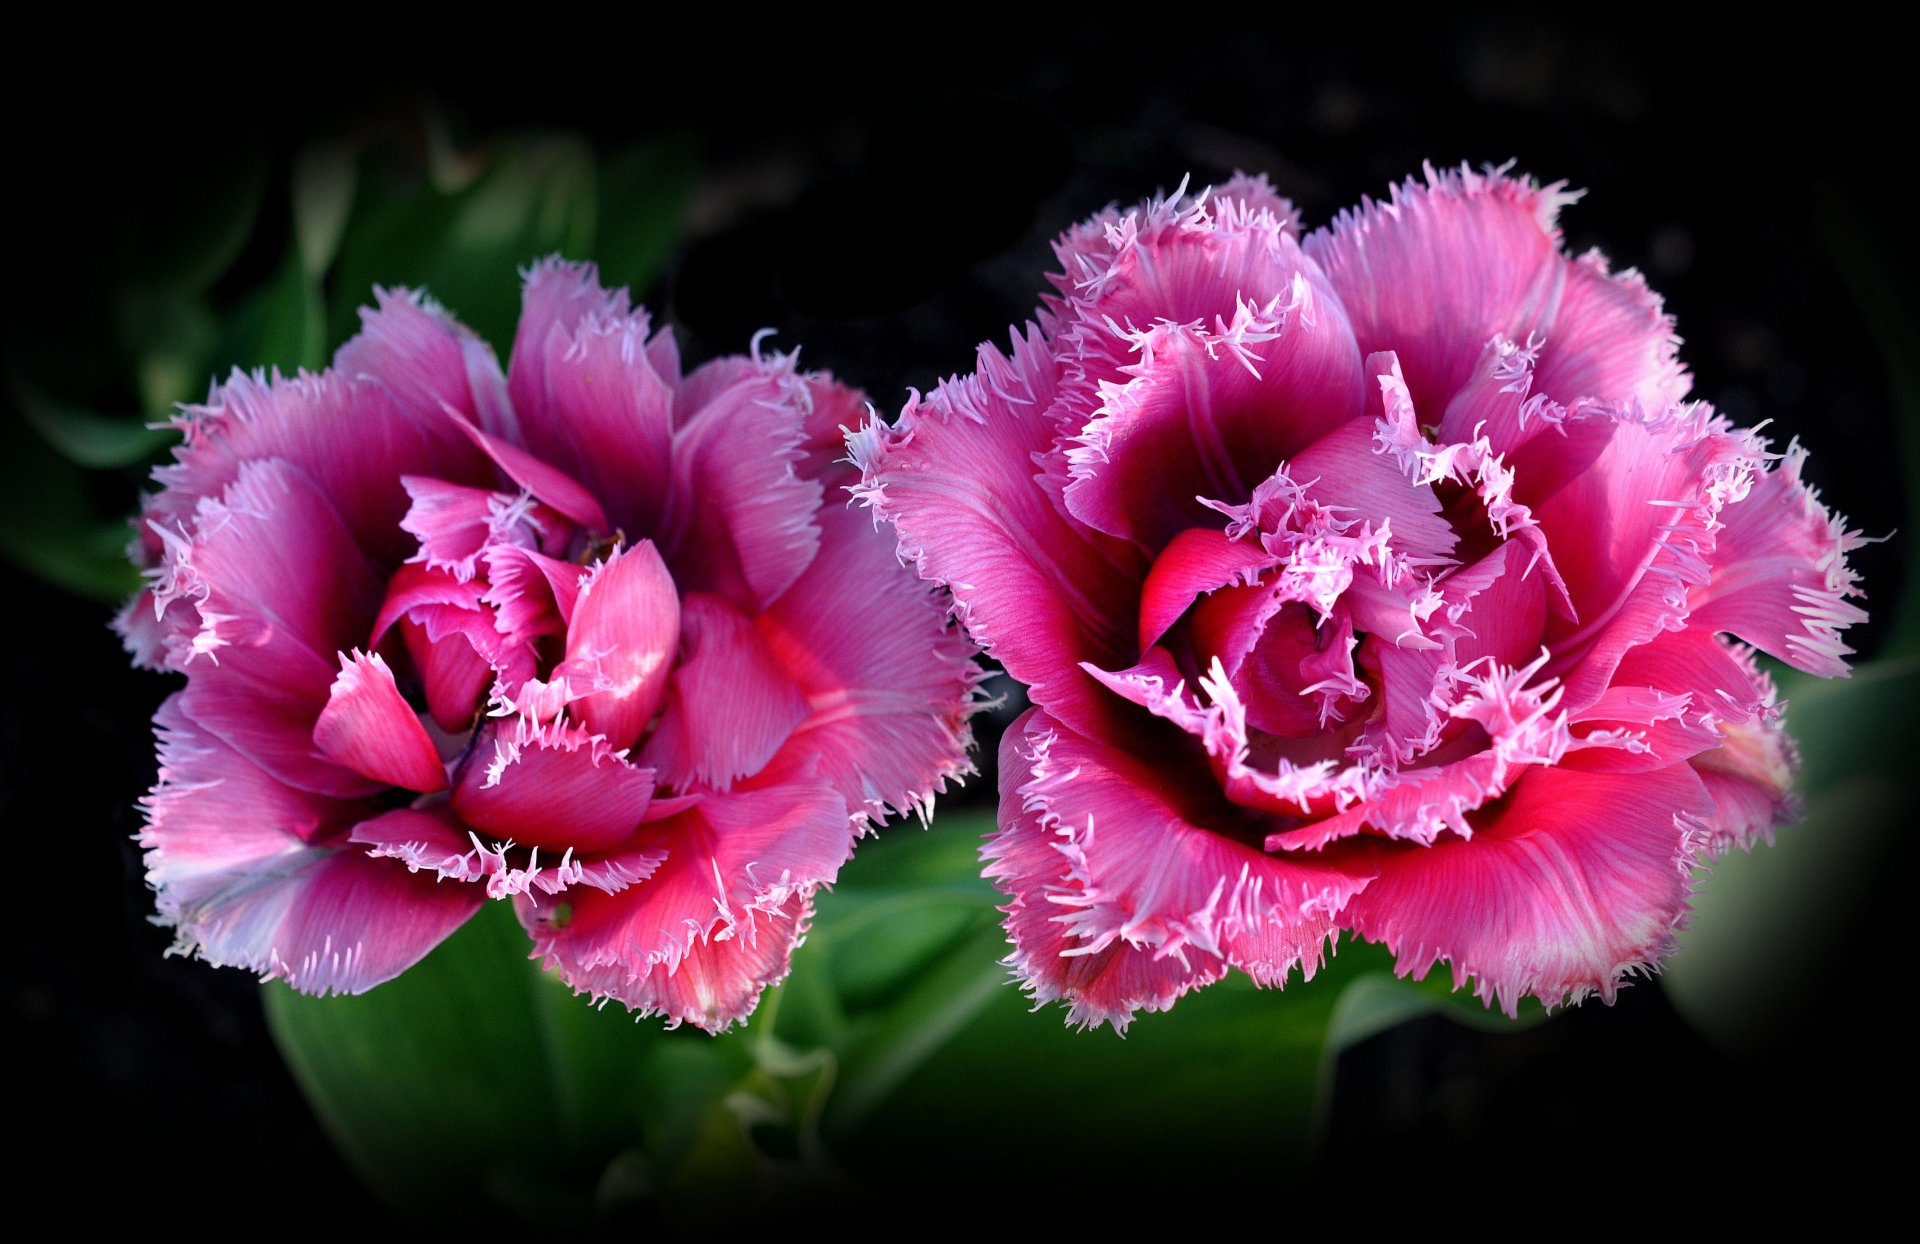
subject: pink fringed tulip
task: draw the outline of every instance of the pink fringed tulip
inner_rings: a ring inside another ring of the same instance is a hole
[[[1670,319],[1637,274],[1562,253],[1555,215],[1574,196],[1503,173],[1429,172],[1301,241],[1294,211],[1259,178],[1101,214],[1059,240],[1056,290],[1007,353],[982,345],[976,371],[911,402],[894,428],[872,422],[853,438],[867,499],[926,577],[947,585],[972,635],[1030,688],[1034,707],[1004,737],[1000,827],[983,854],[1003,893],[1014,969],[1039,1001],[1065,999],[1075,1023],[1124,1025],[1237,967],[1265,985],[1312,973],[1341,931],[1390,946],[1402,974],[1423,975],[1439,961],[1510,1014],[1526,994],[1552,1005],[1615,989],[1672,950],[1695,868],[1789,819],[1794,752],[1754,648],[1819,676],[1845,673],[1842,629],[1864,618],[1845,556],[1860,541],[1802,483],[1799,447],[1782,452],[1691,402]]]
[[[185,440],[144,512],[150,584],[118,622],[137,661],[188,676],[157,716],[161,769],[141,838],[161,914],[187,950],[318,993],[362,991],[403,972],[490,899],[512,900],[539,956],[577,989],[717,1031],[748,1013],[807,927],[814,890],[833,879],[869,820],[924,804],[963,764],[976,674],[937,604],[839,495],[852,474],[834,462],[860,395],[781,356],[724,357],[683,376],[674,341],[584,267],[548,260],[532,272],[507,374],[486,345],[418,294],[384,294],[328,372],[285,380],[238,374],[179,421]]]

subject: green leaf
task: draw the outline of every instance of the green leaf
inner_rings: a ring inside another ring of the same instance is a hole
[[[531,134],[504,139],[488,150],[480,175],[447,191],[397,178],[363,177],[345,231],[332,287],[336,301],[330,314],[333,339],[343,340],[357,328],[357,308],[368,303],[374,285],[422,287],[505,356],[511,342],[520,311],[520,271],[539,258],[555,252],[586,259],[592,250],[596,222],[595,175],[591,150],[584,140],[573,136]]]
[[[105,415],[64,405],[45,396],[15,374],[9,377],[12,395],[27,424],[68,461],[90,469],[116,469],[148,460],[162,447],[178,439],[178,433],[169,427],[151,425],[138,415]]]
[[[1663,979],[1668,995],[1694,1026],[1724,1048],[1757,1058],[1791,1047],[1830,1017],[1804,1003],[1831,963],[1859,951],[1848,942],[1858,898],[1891,870],[1904,871],[1900,858],[1910,835],[1910,795],[1899,776],[1911,747],[1913,706],[1920,697],[1920,655],[1864,665],[1850,680],[1829,682],[1798,675],[1783,683],[1787,728],[1799,744],[1802,760],[1800,790],[1807,802],[1806,819],[1778,831],[1773,846],[1727,855],[1701,878],[1689,925]]]
[[[59,454],[31,429],[8,421],[0,424],[6,442],[0,449],[0,553],[29,572],[72,593],[108,604],[120,604],[140,586],[140,576],[125,554],[134,533],[125,521],[99,519],[91,509],[87,473]]]
[[[605,284],[629,288],[642,297],[657,278],[680,235],[697,172],[696,148],[690,136],[681,135],[628,148],[607,159],[600,168],[597,210],[597,233],[593,253]]]
[[[325,310],[316,285],[308,275],[298,252],[290,250],[275,281],[262,292],[257,342],[251,354],[253,367],[277,367],[288,375],[300,368],[317,370],[326,364]]]
[[[737,1041],[662,1030],[656,1020],[637,1023],[620,1007],[595,1009],[528,960],[529,943],[507,904],[489,903],[467,925],[406,974],[361,996],[325,998],[304,997],[276,983],[264,987],[268,1018],[277,1043],[330,1134],[370,1187],[397,1207],[428,1215],[484,1218],[488,1204],[534,1206],[550,1220],[562,1203],[589,1217],[607,1164],[645,1135],[663,1152],[690,1152],[699,1145],[699,1119],[750,1066]],[[461,1204],[447,1205],[450,1188],[462,1189]]]
[[[336,256],[351,211],[357,178],[356,151],[345,142],[312,143],[295,158],[291,176],[291,191],[295,238],[301,265],[308,280],[317,282],[324,276]]]
[[[204,397],[222,328],[206,301],[198,295],[153,289],[124,290],[118,301],[118,326],[122,343],[133,364],[135,381],[144,414],[155,420],[167,417],[178,403]]]

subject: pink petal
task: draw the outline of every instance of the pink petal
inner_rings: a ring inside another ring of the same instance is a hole
[[[1596,730],[1626,731],[1629,741],[1622,747],[1585,750],[1568,758],[1573,767],[1627,771],[1665,767],[1722,746],[1722,728],[1751,721],[1765,703],[1767,692],[1754,673],[1708,631],[1690,629],[1663,633],[1623,654],[1610,685],[1594,702],[1576,709],[1571,718],[1590,739]]]
[[[1479,174],[1466,169],[1441,171],[1427,167],[1425,185],[1413,179],[1391,188],[1387,204],[1365,199],[1357,210],[1343,212],[1303,242],[1305,253],[1317,261],[1350,317],[1360,352],[1392,351],[1398,354],[1415,408],[1437,416],[1467,383],[1489,339],[1497,334],[1523,342],[1548,321],[1568,267],[1559,255],[1558,210],[1573,199],[1557,184],[1543,188],[1499,173]]]
[[[1453,668],[1443,649],[1427,649],[1396,645],[1371,633],[1358,646],[1358,665],[1378,688],[1377,706],[1355,743],[1364,755],[1394,766],[1404,765],[1436,748],[1455,696],[1444,672]]]
[[[160,619],[161,606],[157,604],[151,588],[142,588],[134,594],[116,614],[111,625],[137,668],[160,672],[167,668],[166,642],[173,628]]]
[[[398,477],[414,473],[469,483],[483,482],[488,474],[485,460],[438,416],[438,407],[407,406],[381,379],[337,368],[324,374],[272,379],[235,371],[225,385],[213,389],[204,405],[187,407],[178,423],[185,436],[171,463],[155,471],[156,492],[150,500],[144,517],[171,530],[190,525],[195,506],[203,498],[216,498],[234,481],[243,462],[280,459],[305,474],[336,507],[363,548],[383,563],[399,560],[411,551],[398,524],[409,503]],[[369,318],[367,331],[343,348],[342,360],[352,360],[354,345],[393,325],[387,311]],[[161,552],[157,539],[147,539],[149,553]]]
[[[342,795],[366,794],[366,781],[322,758],[313,748],[312,726],[328,699],[338,650],[354,646],[378,604],[379,581],[332,506],[305,475],[278,461],[246,463],[221,498],[200,504],[194,538],[171,541],[161,592],[181,623],[168,640],[170,663],[195,674],[182,705],[198,724],[251,757],[284,782],[323,793]]]
[[[441,606],[478,612],[484,608],[485,584],[459,578],[448,570],[432,568],[422,563],[407,563],[397,568],[387,583],[385,596],[368,637],[369,646],[379,645],[389,629],[404,617],[426,607]]]
[[[573,710],[590,731],[604,735],[612,749],[622,750],[637,742],[665,699],[681,634],[681,611],[676,585],[650,540],[644,540],[606,558],[581,579],[568,633],[566,653],[569,664],[591,667],[608,687],[577,700]],[[724,698],[731,687],[704,689]]]
[[[1073,480],[1064,494],[1072,514],[1096,529],[1158,550],[1183,529],[1206,522],[1208,511],[1201,498],[1239,504],[1286,458],[1302,450],[1342,422],[1358,419],[1363,410],[1359,354],[1336,299],[1295,291],[1305,301],[1259,320],[1258,343],[1242,356],[1206,330],[1164,323],[1136,334],[1138,360],[1123,363],[1069,453]],[[1093,304],[1082,314],[1106,316],[1103,302]],[[1232,315],[1233,302],[1211,310]],[[1273,288],[1286,293],[1290,279]],[[1304,276],[1299,290],[1312,289]]]
[[[1727,505],[1718,516],[1725,526],[1718,534],[1711,576],[1705,587],[1689,595],[1690,623],[1705,630],[1728,632],[1795,667],[1824,677],[1845,676],[1850,649],[1840,633],[1868,616],[1852,599],[1863,596],[1846,556],[1867,541],[1819,502],[1818,494],[1800,478],[1806,454],[1795,442],[1778,465],[1756,478],[1746,496]]]
[[[1535,516],[1551,542],[1581,621],[1590,625],[1625,597],[1629,589],[1643,577],[1657,555],[1656,543],[1670,534],[1662,529],[1684,516],[1684,507],[1700,502],[1706,468],[1720,441],[1680,425],[1652,426],[1622,419],[1614,422],[1614,436],[1590,467],[1536,507]]]
[[[671,495],[655,539],[683,590],[713,592],[754,613],[779,598],[811,565],[820,537],[814,518],[824,497],[821,483],[797,476],[809,399],[806,382],[793,369],[791,358],[773,358],[756,364],[687,416],[674,434]]]
[[[645,879],[664,857],[664,852],[626,848],[578,859],[569,851],[542,860],[537,850],[523,854],[510,844],[490,845],[443,809],[396,809],[355,826],[349,841],[367,846],[371,855],[398,861],[411,871],[431,871],[437,880],[482,884],[486,897],[496,899],[535,894],[552,896],[582,884],[614,894]]]
[[[1750,490],[1764,445],[1750,433],[1738,432],[1700,407],[1652,424],[1616,420],[1613,437],[1593,468],[1541,503],[1538,517],[1556,541],[1566,538],[1576,572],[1566,578],[1580,612],[1577,621],[1551,619],[1546,640],[1555,655],[1550,672],[1564,675],[1569,705],[1579,709],[1611,683],[1612,671],[1625,653],[1662,632],[1702,623],[1688,619],[1721,556],[1716,551],[1725,524],[1719,515]]]
[[[629,840],[645,818],[655,786],[654,771],[629,764],[597,737],[577,728],[540,728],[518,721],[504,724],[494,736],[491,750],[483,746],[458,776],[451,807],[467,825],[505,840],[558,853],[570,851],[582,854],[611,849]]]
[[[358,642],[381,597],[380,578],[325,495],[301,472],[282,462],[269,460],[245,464],[219,499],[202,501],[189,536],[169,539],[169,555],[155,591],[169,611],[185,603],[199,625],[197,631],[176,630],[170,648],[174,668],[183,669],[203,655],[225,663],[228,648],[300,652],[322,659],[331,669],[334,652]]]
[[[1752,721],[1722,726],[1722,745],[1693,757],[1691,763],[1713,800],[1714,808],[1708,822],[1707,852],[1716,857],[1733,848],[1750,849],[1756,841],[1771,842],[1775,830],[1798,820],[1802,809],[1792,790],[1799,766],[1798,752],[1771,703],[1770,686],[1767,711]]]
[[[820,480],[827,488],[828,508],[836,508],[845,496],[844,489],[859,483],[859,469],[847,459],[847,436],[866,422],[872,411],[866,393],[837,381],[830,372],[822,371],[804,374],[808,397],[802,458],[796,464],[795,471],[804,478]]]
[[[453,574],[461,582],[474,578],[482,550],[495,543],[532,546],[540,527],[530,498],[485,489],[473,488],[424,477],[406,476],[401,480],[413,502],[401,526],[420,540],[420,552],[410,559]]]
[[[592,532],[608,532],[611,526],[598,500],[577,481],[564,472],[504,439],[485,432],[449,409],[443,413],[504,473],[518,485],[574,522]]]
[[[533,673],[535,661],[531,637],[503,634],[487,604],[492,588],[476,580],[461,582],[449,572],[412,563],[401,566],[389,581],[388,594],[373,627],[371,646],[379,646],[390,628],[398,624],[416,675],[421,681],[430,714],[442,729],[458,734],[469,729],[496,677],[511,688]]]
[[[851,439],[852,453],[864,468],[863,499],[896,529],[900,556],[916,563],[922,577],[948,586],[971,636],[1062,721],[1096,733],[1115,710],[1109,695],[1080,669],[1080,662],[1121,669],[1135,660],[1139,585],[1147,564],[1137,550],[1091,531],[1067,515],[1047,488],[1036,483],[1034,455],[1051,451],[1054,431],[1044,412],[1053,395],[1055,367],[1036,335],[1017,341],[1011,359],[983,345],[975,375],[945,384],[923,402],[911,402],[895,428],[872,421]]]
[[[146,803],[148,823],[140,836],[162,920],[176,929],[178,947],[215,964],[245,967],[309,993],[360,993],[411,967],[477,909],[481,897],[458,886],[440,887],[390,861],[370,859],[356,847],[310,845],[332,840],[370,805],[323,798],[283,786],[235,750],[197,728],[180,710],[177,696],[156,713],[161,762],[160,781]]]
[[[445,607],[427,607],[418,610],[400,623],[408,655],[420,680],[429,714],[441,729],[453,734],[463,734],[471,729],[497,674],[494,665],[472,642],[477,628],[487,622],[482,614]]]
[[[1188,528],[1174,537],[1155,559],[1140,590],[1139,652],[1144,652],[1155,645],[1199,597],[1238,581],[1247,582],[1250,575],[1273,563],[1274,559],[1257,541],[1232,539],[1216,528]]]
[[[341,654],[341,673],[332,686],[329,701],[313,728],[314,745],[323,756],[377,782],[419,792],[434,792],[447,788],[444,766],[429,735],[397,689],[390,669],[377,653],[370,657],[356,649],[351,656]]]
[[[1461,630],[1454,647],[1454,663],[1464,667],[1484,657],[1503,665],[1516,665],[1540,652],[1548,613],[1548,577],[1533,561],[1533,550],[1517,539],[1505,542],[1478,562],[1441,581],[1439,586],[1452,619]]]
[[[649,343],[650,322],[645,310],[629,313],[624,291],[610,294],[599,287],[595,267],[549,260],[537,265],[527,279],[524,310],[514,346],[509,385],[520,420],[523,443],[533,455],[582,482],[590,493],[608,502],[611,525],[636,536],[657,531],[668,486],[676,375],[658,375]]]
[[[448,430],[438,423],[437,413],[447,407],[496,435],[510,435],[510,429],[496,426],[505,403],[504,382],[491,348],[418,291],[374,289],[377,308],[361,308],[362,331],[339,349],[333,370],[352,381],[379,386],[390,395],[396,407],[435,428],[436,437],[446,437]]]
[[[1534,370],[1533,389],[1567,406],[1590,396],[1637,404],[1646,414],[1660,414],[1685,397],[1692,379],[1678,361],[1673,319],[1664,312],[1660,297],[1649,289],[1639,273],[1631,269],[1610,276],[1605,258],[1595,250],[1567,263],[1556,314]]]
[[[1380,453],[1375,443],[1372,421],[1355,419],[1336,427],[1295,456],[1287,465],[1290,478],[1301,481],[1314,502],[1376,527],[1389,523],[1394,550],[1428,563],[1451,557],[1459,538],[1441,514],[1441,507],[1431,485],[1410,482],[1391,456]]]
[[[584,575],[583,567],[512,545],[491,545],[483,556],[488,584],[481,600],[495,612],[495,626],[509,643],[518,643],[567,632]]]
[[[806,934],[813,914],[810,896],[796,893],[771,910],[758,913],[752,925],[739,935],[694,942],[680,959],[652,963],[634,977],[623,963],[614,963],[568,975],[576,990],[597,997],[613,997],[644,1016],[665,1016],[672,1028],[686,1021],[714,1035],[723,1032],[752,1013],[765,989],[787,976],[793,949]]]
[[[1551,1007],[1597,993],[1610,1002],[1623,978],[1649,968],[1674,947],[1673,932],[1685,916],[1699,823],[1713,808],[1696,774],[1685,765],[1652,772],[1621,776],[1542,768],[1528,773],[1499,812],[1477,827],[1472,841],[1450,840],[1383,853],[1377,878],[1344,909],[1340,919],[1369,940],[1384,942],[1395,952],[1398,973],[1420,978],[1443,958],[1450,962],[1456,989],[1475,977],[1475,993],[1513,1015],[1521,996],[1532,995]]]
[[[807,716],[795,729],[784,750],[819,758],[821,774],[839,791],[851,812],[876,819],[926,805],[948,780],[967,771],[968,717],[978,707],[974,690],[982,674],[961,631],[941,624],[945,604],[893,556],[890,544],[859,510],[834,505],[821,513],[822,549],[810,571],[754,622],[766,648],[806,696]]]
[[[665,861],[643,882],[613,895],[586,889],[570,890],[567,908],[521,904],[517,910],[536,943],[536,954],[577,988],[639,1006],[661,1006],[659,982],[647,983],[656,965],[676,969],[703,943],[736,941],[757,947],[765,940],[790,945],[800,913],[793,904],[833,878],[852,847],[847,810],[837,793],[817,778],[711,796],[687,812],[647,825],[636,845],[666,852]],[[731,1003],[715,1012],[734,1013]]]
[[[680,664],[671,671],[672,689],[658,727],[643,749],[642,762],[654,766],[665,783],[679,791],[698,784],[723,790],[741,778],[760,772],[811,710],[807,698],[749,619],[719,597],[693,592],[682,605]]]
[[[1041,1000],[1060,996],[1073,1002],[1075,1023],[1123,1022],[1134,1008],[1160,1009],[1190,988],[1218,978],[1224,963],[1245,962],[1275,984],[1290,966],[1273,962],[1274,949],[1291,941],[1316,962],[1329,915],[1368,886],[1369,873],[1349,860],[1335,865],[1271,855],[1246,841],[1251,823],[1233,808],[1162,776],[1138,758],[1064,729],[1036,708],[1014,726],[1002,746],[1002,831],[983,853],[997,886],[1016,900],[1009,910],[1016,968]],[[1074,959],[1101,954],[1120,945],[1153,957],[1153,966],[1125,955],[1076,971]]]
[[[400,861],[414,872],[434,868],[439,879],[447,878],[453,870],[435,865],[473,854],[474,849],[470,831],[442,806],[430,809],[396,808],[355,824],[347,837],[349,842],[370,848],[370,854]]]

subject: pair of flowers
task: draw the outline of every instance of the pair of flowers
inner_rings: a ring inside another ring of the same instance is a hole
[[[1117,1028],[1236,967],[1267,985],[1313,969],[1341,931],[1389,944],[1408,973],[1445,961],[1492,1003],[1602,995],[1670,950],[1695,867],[1787,820],[1794,753],[1750,646],[1817,675],[1844,673],[1842,629],[1863,618],[1845,555],[1858,541],[1800,481],[1800,460],[1690,402],[1670,320],[1636,275],[1561,253],[1555,215],[1572,196],[1500,173],[1431,172],[1302,240],[1294,211],[1259,178],[1096,215],[1057,243],[1061,269],[1034,322],[887,425],[850,388],[759,350],[683,372],[673,341],[582,267],[549,260],[532,270],[509,365],[421,296],[385,294],[327,373],[288,380],[237,376],[180,421],[186,437],[146,509],[142,549],[152,581],[119,622],[136,660],[189,675],[157,717],[162,770],[142,837],[161,912],[187,949],[319,992],[364,990],[405,970],[489,899],[511,900],[540,957],[579,990],[717,1031],[745,1015],[786,966],[815,901],[871,823],[929,801],[964,765],[982,647],[1029,688],[1034,706],[1003,738],[1000,828],[982,854],[1004,894],[1014,970],[1036,996]],[[844,500],[850,491],[895,531],[895,546]]]

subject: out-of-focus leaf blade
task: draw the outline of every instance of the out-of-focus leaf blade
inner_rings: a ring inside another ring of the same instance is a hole
[[[64,405],[35,390],[17,375],[10,377],[12,396],[28,425],[42,436],[52,448],[74,464],[91,469],[116,469],[146,460],[179,435],[172,428],[152,425],[137,415],[109,416]]]
[[[296,157],[291,174],[291,191],[295,238],[302,268],[309,281],[319,282],[334,260],[351,211],[357,176],[355,150],[345,141],[312,144]]]
[[[645,1135],[658,1151],[684,1154],[698,1144],[699,1118],[751,1065],[737,1039],[662,1030],[657,1021],[635,1022],[622,1007],[595,1008],[527,960],[528,941],[506,904],[491,904],[412,970],[362,996],[307,998],[275,983],[264,987],[268,1018],[277,1042],[324,1124],[368,1184],[395,1205],[420,1213],[484,1216],[488,1200],[509,1205],[539,1199],[549,1213],[558,1196],[590,1205],[607,1162]],[[472,1204],[449,1212],[446,1189],[467,1189]]]
[[[134,377],[143,411],[153,419],[165,417],[176,404],[204,396],[223,328],[203,298],[168,290],[125,290],[118,301],[118,321],[122,343],[134,365]]]
[[[632,147],[608,158],[600,167],[598,183],[597,230],[593,255],[607,284],[629,286],[640,297],[658,276],[680,234],[695,182],[697,159],[692,139],[682,136]]]
[[[1910,795],[1898,777],[1914,736],[1915,705],[1920,702],[1920,657],[1908,656],[1867,664],[1846,681],[1829,682],[1798,675],[1782,683],[1789,729],[1799,743],[1802,759],[1801,791],[1807,802],[1807,818],[1778,832],[1775,845],[1721,858],[1701,882],[1681,951],[1668,964],[1664,986],[1678,1009],[1703,1033],[1727,1049],[1758,1056],[1788,1047],[1829,1018],[1804,1005],[1811,985],[1837,956],[1844,956],[1861,895],[1896,862],[1910,828]]]
[[[526,135],[502,140],[487,152],[480,175],[450,191],[417,184],[397,188],[363,176],[343,235],[333,287],[337,298],[330,320],[334,338],[341,341],[355,330],[355,309],[367,303],[374,285],[421,287],[505,355],[512,341],[520,310],[520,272],[536,259],[555,252],[586,259],[592,248],[596,221],[595,174],[591,149],[582,138],[560,135]]]
[[[124,521],[103,519],[92,513],[85,471],[57,453],[30,428],[4,420],[4,445],[0,445],[0,551],[16,564],[74,594],[110,604],[122,603],[140,584],[139,575],[125,554],[133,533]]]

